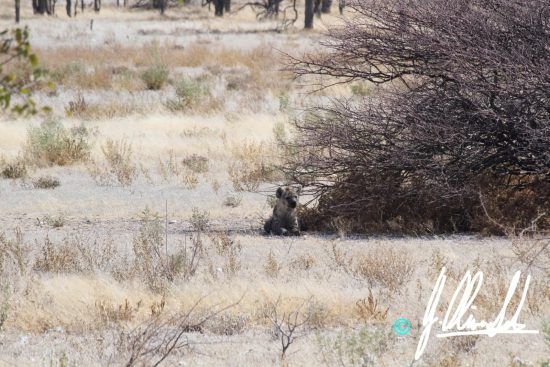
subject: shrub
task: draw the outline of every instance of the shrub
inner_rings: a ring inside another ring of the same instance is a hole
[[[325,51],[291,60],[293,70],[299,75],[335,77],[330,82],[360,81],[382,86],[378,98],[339,100],[309,113],[295,122],[297,132],[289,147],[300,150],[301,154],[289,156],[285,169],[297,181],[308,185],[307,189],[318,201],[319,212],[328,222],[335,216],[354,221],[356,231],[421,233],[481,230],[492,227],[481,208],[479,197],[485,197],[487,209],[497,220],[515,227],[524,227],[550,204],[548,193],[550,189],[548,149],[550,142],[550,111],[544,106],[548,96],[546,75],[550,74],[550,66],[547,61],[548,27],[544,21],[549,15],[544,0],[531,0],[519,3],[512,0],[497,0],[498,12],[493,2],[460,0],[451,3],[438,0],[416,0],[405,2],[365,0],[348,2],[358,16],[346,19],[343,26],[331,30]]]
[[[29,129],[27,141],[25,148],[26,155],[29,161],[41,166],[48,165],[69,165],[81,161],[86,161],[90,155],[91,145],[88,141],[91,135],[90,130],[83,126],[74,127],[69,129],[65,128],[59,121],[50,119],[42,122],[39,126]]]
[[[197,106],[207,99],[210,99],[210,91],[208,86],[204,80],[200,79],[181,78],[176,85],[176,99],[167,101],[167,107],[173,111],[183,111]]]
[[[34,179],[32,183],[34,188],[39,189],[53,189],[60,186],[60,182],[58,178],[50,176],[42,176],[35,179]]]
[[[27,165],[24,159],[19,158],[14,161],[10,163],[3,164],[0,173],[1,176],[6,179],[14,179],[23,178],[27,176]]]
[[[128,186],[132,184],[137,174],[137,169],[134,163],[132,146],[124,140],[116,141],[109,139],[105,143],[101,148],[102,152],[106,161],[106,165],[101,166],[96,164],[95,163],[89,166],[89,171],[96,182],[100,185],[111,185],[117,183],[123,186]]]
[[[169,74],[168,68],[162,64],[156,64],[149,67],[141,74],[141,78],[145,84],[147,89],[154,90],[158,90],[162,89],[168,78]]]
[[[208,165],[209,161],[208,158],[200,155],[194,154],[191,155],[186,157],[182,160],[182,164],[193,172],[196,173],[204,173],[208,172]]]

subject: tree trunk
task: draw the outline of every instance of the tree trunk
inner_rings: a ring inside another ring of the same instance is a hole
[[[124,0],[123,2],[123,6],[126,7],[127,7],[127,0]]]
[[[345,1],[346,0],[339,0],[339,10],[341,16],[342,14],[346,4]]]
[[[224,0],[212,0],[214,1],[215,11],[215,16],[223,16],[224,8]]]
[[[94,0],[94,10],[95,12],[99,12],[101,7],[101,0]]]
[[[15,0],[15,22],[18,23],[19,23],[20,19],[20,0]]]
[[[81,0],[81,11],[83,14],[85,6],[84,1],[85,0]]]
[[[282,0],[268,0],[268,8],[267,10],[269,17],[273,17],[273,15],[276,19],[278,17],[279,9],[279,5],[281,1]]]
[[[315,0],[314,3],[314,12],[319,19],[321,16],[321,0]]]
[[[66,12],[69,17],[71,17],[71,8],[72,4],[70,3],[73,1],[69,0],[66,0]],[[75,5],[76,7],[76,4]]]
[[[304,28],[307,29],[312,29],[313,27],[314,7],[314,0],[305,0],[305,23]]]
[[[120,7],[120,0],[117,0],[116,2],[116,6],[119,7]]]
[[[322,0],[321,7],[321,12],[326,14],[331,12],[332,0]]]
[[[225,0],[224,9],[226,13],[230,12],[231,10],[231,0]]]

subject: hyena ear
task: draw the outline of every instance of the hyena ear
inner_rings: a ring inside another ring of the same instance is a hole
[[[282,187],[279,187],[276,191],[276,196],[277,198],[281,198],[282,194],[283,194],[283,190]]]

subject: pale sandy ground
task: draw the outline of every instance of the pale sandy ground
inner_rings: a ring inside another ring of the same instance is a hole
[[[15,228],[20,228],[30,248],[30,257],[38,258],[46,237],[59,246],[64,239],[76,237],[101,253],[106,243],[113,243],[118,253],[109,266],[132,257],[132,242],[140,227],[140,213],[147,207],[163,216],[168,202],[168,239],[170,252],[189,241],[191,208],[198,207],[209,212],[213,231],[229,231],[230,238],[241,245],[240,268],[233,276],[225,270],[225,259],[210,248],[196,275],[188,281],[177,280],[164,291],[166,313],[186,310],[202,296],[206,297],[198,307],[202,313],[218,304],[238,303],[222,315],[242,326],[230,328],[224,320],[213,319],[203,331],[185,334],[191,344],[168,359],[165,365],[196,366],[281,366],[280,343],[264,315],[266,306],[281,297],[280,312],[289,312],[307,300],[315,306],[317,322],[300,329],[298,339],[289,349],[285,362],[290,366],[351,365],[410,366],[419,337],[421,322],[439,268],[444,262],[457,275],[468,269],[484,269],[486,280],[479,318],[492,319],[502,301],[508,283],[514,272],[525,268],[514,259],[509,239],[460,236],[415,238],[341,237],[331,234],[311,233],[299,238],[270,238],[259,235],[261,220],[271,212],[266,198],[276,185],[263,183],[258,193],[235,193],[227,172],[232,150],[246,143],[272,143],[275,124],[288,122],[288,116],[279,111],[277,96],[267,96],[256,112],[233,109],[228,101],[222,111],[210,114],[173,114],[161,109],[114,119],[96,119],[85,123],[96,130],[92,158],[101,160],[100,146],[108,139],[125,139],[133,144],[136,159],[150,172],[150,181],[142,173],[130,187],[97,186],[84,165],[35,169],[29,177],[47,174],[60,178],[61,186],[54,190],[33,190],[23,181],[0,180],[0,231],[12,240]],[[108,270],[74,274],[32,273],[27,279],[24,291],[11,296],[6,322],[0,333],[0,366],[50,366],[121,365],[126,360],[119,346],[121,336],[148,319],[149,307],[164,297],[150,290],[140,278],[122,282],[114,280]],[[296,29],[283,34],[264,32],[274,24],[257,22],[246,12],[219,20],[201,11],[180,14],[169,10],[167,19],[160,20],[155,12],[123,12],[107,7],[98,16],[89,11],[72,20],[32,17],[26,7],[24,23],[31,27],[33,45],[54,48],[84,44],[97,47],[131,43],[137,46],[152,43],[185,46],[199,42],[216,47],[224,46],[247,50],[266,44],[294,50],[311,48],[320,33],[305,35]],[[431,338],[423,359],[414,366],[538,366],[550,357],[550,349],[541,333],[534,335],[481,336],[470,350],[456,341]],[[179,176],[162,177],[158,172],[159,160],[166,161],[171,152],[179,159],[193,153],[210,158],[210,172],[199,175],[197,188],[185,188]],[[550,319],[549,281],[541,271],[532,270],[533,284],[520,319],[530,329],[542,330],[543,321]],[[340,333],[348,338],[365,326],[369,332],[380,331],[374,344],[382,349],[378,354],[370,343],[362,351],[373,359],[372,364],[338,358],[336,348],[322,349],[319,336],[335,341]],[[401,267],[390,268],[398,258],[413,271],[396,290],[390,290],[383,281],[358,275],[353,269],[363,255],[399,274]],[[0,157],[17,157],[25,143],[28,127],[39,124],[39,119],[12,120],[4,118],[0,120]],[[127,301],[136,311],[130,322],[101,323],[97,304],[108,304],[115,308]],[[383,321],[364,321],[357,312],[357,301],[367,298],[371,289],[381,309],[389,309]],[[64,89],[57,96],[39,96],[60,114],[77,91]],[[398,337],[391,330],[391,324],[398,316],[411,319],[414,330],[410,336]],[[131,94],[132,101],[164,98],[173,91],[168,87],[163,92]],[[45,216],[63,216],[64,226],[55,229],[43,221]],[[228,195],[242,195],[242,202],[236,209],[222,205]],[[2,3],[0,29],[11,24],[8,18],[11,9]],[[113,91],[83,91],[89,98],[103,99]],[[437,311],[442,314],[453,290],[450,284],[444,291],[444,303]],[[339,266],[333,255],[333,246],[344,254],[344,266]],[[276,275],[266,269],[270,255],[279,269]],[[65,126],[78,125],[79,119],[61,118]],[[94,32],[89,32],[89,19],[94,18]],[[328,362],[323,359],[323,351],[334,357]],[[188,131],[205,131],[199,135],[188,135]],[[64,4],[56,6],[61,18]],[[456,353],[457,360],[443,360]],[[214,180],[221,184],[218,190],[213,187]]]

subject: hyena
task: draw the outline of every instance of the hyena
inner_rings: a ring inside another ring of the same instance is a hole
[[[273,215],[264,223],[264,229],[267,234],[282,235],[300,235],[300,231],[298,221],[296,210],[298,202],[298,197],[300,190],[289,187],[284,187],[286,188],[279,187],[276,192],[277,201],[273,211]]]

